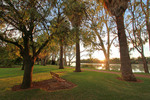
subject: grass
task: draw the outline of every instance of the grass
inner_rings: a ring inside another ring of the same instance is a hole
[[[23,71],[20,70],[20,68],[0,68],[0,100],[149,100],[150,96],[150,87],[149,82],[150,84],[150,79],[146,78],[139,78],[144,82],[140,83],[135,83],[122,81],[115,79],[119,76],[118,75],[98,72],[86,71],[80,73],[76,73],[72,71],[75,69],[71,69],[67,68],[59,70],[57,66],[37,66],[37,64],[34,68],[33,81],[39,81],[51,78],[49,72],[50,71],[59,72],[63,71],[66,73],[61,73],[61,77],[78,85],[78,86],[70,90],[63,90],[52,92],[48,92],[40,89],[36,89],[20,91],[11,91],[11,87],[18,84],[21,84],[22,80]]]

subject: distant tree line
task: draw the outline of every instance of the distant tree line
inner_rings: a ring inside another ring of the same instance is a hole
[[[81,60],[81,63],[105,63],[105,60],[100,60],[96,58],[93,58],[89,59],[85,59]],[[137,57],[139,58],[131,58],[131,64],[142,64],[143,62],[141,57]],[[110,60],[110,64],[120,64],[121,62],[120,63],[120,58],[113,58],[111,59]],[[150,64],[150,57],[148,57],[146,58],[147,64]]]

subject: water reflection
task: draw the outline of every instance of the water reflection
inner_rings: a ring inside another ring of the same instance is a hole
[[[81,67],[84,68],[94,68],[100,70],[105,70],[104,64],[94,63],[81,63]],[[135,72],[144,72],[144,69],[142,64],[132,64],[132,71]],[[116,71],[120,71],[121,64],[110,64],[110,70]],[[150,64],[148,64],[149,70],[150,72]]]

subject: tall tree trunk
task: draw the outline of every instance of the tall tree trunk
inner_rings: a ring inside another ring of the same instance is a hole
[[[120,49],[120,54],[121,64],[121,68],[122,78],[126,81],[136,81],[136,79],[132,71],[130,59],[129,54],[127,42],[126,37],[124,25],[124,19],[123,15],[119,16],[116,16],[116,20],[118,32],[119,43]]]
[[[71,61],[69,59],[68,66],[71,66]]]
[[[43,59],[41,57],[41,65],[43,65]]]
[[[145,57],[142,53],[141,56],[142,54],[142,58],[144,69],[145,73],[149,73],[147,62]]]
[[[146,24],[147,28],[147,30],[149,37],[149,50],[150,48],[150,22]]]
[[[106,70],[110,70],[109,65],[109,54],[107,54],[105,49],[103,49],[104,54],[105,58],[105,68]]]
[[[37,64],[38,66],[40,62],[39,63],[40,59],[38,57]]]
[[[29,42],[29,38],[26,34],[23,39],[24,41],[24,50],[20,51],[23,53],[21,53],[23,57],[24,68],[24,72],[23,81],[21,87],[23,89],[29,88],[32,87],[32,79],[33,67],[36,60],[36,58],[32,57],[31,58],[29,47],[30,49]],[[29,32],[28,34],[30,34]]]
[[[106,70],[110,70],[109,65],[109,60],[106,56],[105,61],[105,66]]]
[[[32,87],[32,79],[33,67],[35,62],[35,58],[34,61],[30,56],[26,55],[24,59],[24,72],[23,81],[21,87],[23,89],[29,88]]]
[[[147,8],[146,12],[147,12],[146,18],[146,22],[147,30],[149,37],[149,50],[150,48],[150,16],[149,9],[150,11],[149,5],[150,7],[150,1],[148,0],[147,1],[147,7],[145,8]]]
[[[52,54],[52,63],[50,64],[55,65],[56,65],[55,56],[55,54]]]
[[[61,43],[60,48],[60,58],[59,69],[64,69],[63,64],[63,45]]]
[[[76,67],[75,72],[81,72],[80,63],[80,45],[79,32],[79,28],[77,26],[76,31]]]
[[[24,70],[25,64],[24,66],[24,61],[23,59],[23,64],[21,70]]]
[[[64,65],[67,66],[66,54],[66,47],[64,45]]]
[[[43,60],[43,66],[46,66],[46,56]]]

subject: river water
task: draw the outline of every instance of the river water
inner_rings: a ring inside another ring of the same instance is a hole
[[[96,63],[81,63],[81,67],[84,68],[92,68],[100,70],[105,70],[104,64]],[[132,64],[132,71],[135,72],[144,72],[143,64]],[[120,71],[121,64],[110,64],[110,70],[119,71]],[[149,70],[150,72],[150,64],[148,64]],[[72,66],[75,66],[75,63],[73,63]]]

